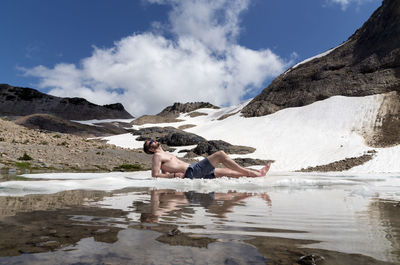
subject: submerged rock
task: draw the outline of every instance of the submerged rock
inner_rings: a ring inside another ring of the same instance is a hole
[[[298,263],[302,265],[315,265],[322,264],[322,262],[326,259],[322,256],[321,256],[314,254],[308,254],[310,255],[302,256],[298,261]]]
[[[169,231],[167,235],[170,236],[174,236],[182,234],[182,232],[177,228],[172,229],[171,231]]]

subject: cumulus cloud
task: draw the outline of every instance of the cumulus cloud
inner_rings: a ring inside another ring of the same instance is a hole
[[[374,0],[329,0],[327,1],[333,4],[339,4],[344,12],[347,9],[350,4],[357,4],[355,5],[359,6],[365,3],[373,1]]]
[[[79,65],[61,63],[52,68],[40,66],[24,70],[27,75],[39,77],[39,87],[50,89],[50,94],[66,97],[83,97],[92,102],[99,104],[108,104],[114,102],[121,102],[129,112],[136,116],[144,114],[154,114],[174,102],[207,101],[217,105],[237,104],[248,93],[260,89],[266,80],[279,74],[290,64],[268,49],[260,50],[252,50],[236,44],[240,31],[240,14],[248,8],[249,0],[146,0],[153,4],[166,4],[172,6],[168,25],[161,25],[155,21],[155,31],[132,35],[115,42],[112,48],[95,48],[90,57],[82,59]],[[161,34],[161,27],[168,30],[174,38],[168,38]]]

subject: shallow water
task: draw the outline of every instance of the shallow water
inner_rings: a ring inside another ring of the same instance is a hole
[[[363,175],[303,174],[285,173],[272,175],[264,179],[227,179],[194,181],[182,180],[155,180],[143,173],[92,174],[54,174],[24,175],[32,181],[6,181],[0,183],[0,264],[213,264],[295,264],[301,256],[314,253],[325,257],[325,264],[400,264],[400,177],[394,175]],[[181,232],[176,235],[167,236],[175,227]]]

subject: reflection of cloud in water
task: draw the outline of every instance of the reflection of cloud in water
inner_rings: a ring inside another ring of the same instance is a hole
[[[217,234],[232,235],[291,238],[299,240],[315,240],[321,243],[314,243],[309,247],[326,249],[348,253],[358,253],[372,256],[384,260],[393,260],[390,254],[396,246],[387,239],[386,233],[382,233],[386,228],[382,225],[378,210],[368,211],[371,198],[365,195],[357,195],[350,190],[332,189],[326,190],[322,189],[312,190],[274,190],[264,194],[235,192],[227,193],[214,193],[202,194],[194,192],[179,192],[172,190],[153,190],[148,194],[138,193],[120,194],[116,197],[106,197],[102,203],[112,208],[118,208],[132,211],[127,215],[135,220],[150,223],[155,222],[172,225],[179,224],[181,230],[188,233],[215,235]],[[400,223],[393,223],[393,229],[399,229]]]
[[[368,212],[369,213],[371,222],[376,221],[383,231],[380,231],[381,235],[382,236],[387,239],[387,243],[392,249],[388,248],[386,255],[390,256],[392,262],[400,262],[400,201],[382,200],[378,199],[371,202]]]
[[[359,253],[383,260],[399,261],[399,217],[394,204],[377,198],[399,199],[400,178],[396,176],[376,175],[315,174],[288,173],[257,179],[224,179],[210,180],[152,179],[148,172],[93,174],[46,174],[38,176],[49,180],[13,181],[0,183],[0,192],[4,195],[16,194],[21,197],[0,196],[2,231],[13,231],[7,238],[25,238],[19,247],[21,251],[33,251],[26,246],[34,246],[37,251],[43,251],[57,247],[78,243],[75,247],[66,247],[71,257],[67,257],[64,251],[26,256],[34,258],[33,264],[45,264],[55,260],[72,263],[78,260],[94,263],[121,261],[134,258],[148,263],[185,261],[191,263],[190,258],[195,257],[214,262],[224,262],[229,255],[227,248],[236,248],[253,253],[255,260],[248,256],[233,256],[242,262],[261,261],[259,252],[248,245],[244,246],[243,241],[253,237],[257,239],[257,248],[274,238],[289,248],[298,248],[295,243],[325,251],[340,251],[342,256],[348,253]],[[170,245],[161,243],[155,240],[176,226],[188,237],[207,237],[217,240],[213,243],[208,243],[208,249],[198,250],[182,246],[174,250],[177,256],[162,260],[160,256],[172,250]],[[62,244],[55,243],[56,237],[65,238],[72,230],[76,235],[84,226],[93,227],[71,241],[64,240]],[[38,237],[28,238],[22,236],[30,231],[45,238],[36,242]],[[127,253],[133,248],[143,249],[143,253]],[[37,192],[53,194],[21,196]],[[72,212],[84,204],[82,212]],[[148,227],[150,231],[135,231]],[[217,248],[219,256],[213,257]],[[70,211],[64,208],[73,205]],[[26,257],[17,257],[15,262]],[[91,237],[103,242],[95,242]],[[157,253],[152,257],[151,250]],[[110,228],[118,230],[101,230]]]
[[[28,258],[31,264],[68,264],[77,262],[90,263],[119,263],[133,259],[139,264],[157,263],[162,264],[194,263],[199,260],[215,264],[227,262],[248,263],[262,263],[268,260],[287,258],[296,253],[304,253],[302,246],[318,248],[319,253],[329,253],[330,257],[339,257],[351,260],[353,256],[345,253],[359,253],[385,260],[394,260],[394,249],[398,244],[398,234],[392,231],[399,231],[398,215],[391,211],[391,205],[378,201],[371,202],[371,198],[354,194],[339,187],[326,189],[278,189],[265,193],[222,192],[200,193],[192,191],[179,191],[168,189],[126,189],[108,193],[83,192],[79,191],[60,193],[58,197],[66,199],[77,193],[76,204],[83,203],[87,206],[66,209],[20,213],[0,223],[10,234],[6,238],[20,238],[17,248],[8,250],[18,256],[19,250],[30,252],[40,252],[63,247],[60,251],[11,257],[6,259],[11,262],[27,262]],[[165,236],[167,232],[176,226],[185,234],[179,238],[169,238]],[[201,243],[190,242],[194,238],[204,238],[205,246],[201,245],[197,248],[190,247]],[[57,201],[57,196],[37,195],[44,198],[49,197],[45,201]],[[151,220],[141,219],[142,214],[151,214],[155,218]],[[369,257],[357,256],[358,261],[372,261]],[[293,250],[289,253],[279,252],[282,247]],[[32,196],[19,197],[27,200],[27,205]],[[276,256],[268,256],[268,253],[281,253]],[[388,234],[397,237],[394,239],[386,238]],[[340,255],[332,251],[341,251]],[[67,204],[59,203],[60,207]]]

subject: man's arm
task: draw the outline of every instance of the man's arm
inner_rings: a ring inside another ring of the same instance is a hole
[[[162,159],[160,155],[156,154],[154,156],[153,154],[152,165],[152,177],[157,178],[172,178],[179,177],[178,174],[174,173],[170,173],[166,172],[165,173],[161,173],[161,167]]]

